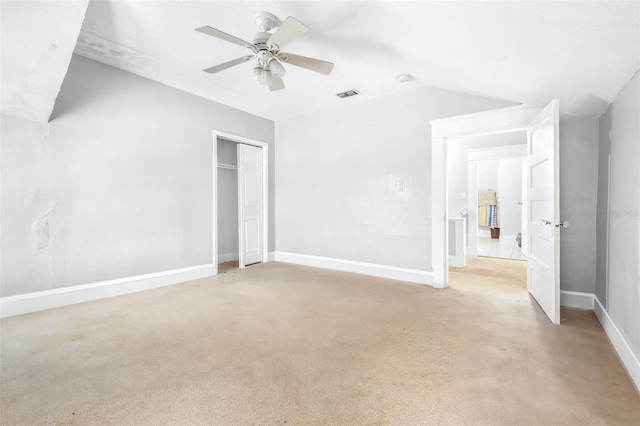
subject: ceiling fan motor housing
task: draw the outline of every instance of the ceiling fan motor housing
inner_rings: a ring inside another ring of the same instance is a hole
[[[254,44],[258,51],[268,51],[269,49],[268,43],[267,43],[272,34],[267,32],[259,32],[254,34],[252,42]]]

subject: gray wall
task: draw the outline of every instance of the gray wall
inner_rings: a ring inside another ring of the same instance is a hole
[[[288,252],[367,262],[428,271],[431,267],[430,238],[430,120],[508,106],[504,102],[427,87],[415,87],[398,93],[370,100],[353,98],[344,100],[343,106],[276,123],[277,147],[276,165],[277,169],[277,251]],[[395,183],[403,181],[404,191],[395,191]]]
[[[599,120],[599,146],[598,169],[597,210],[596,224],[597,230],[596,236],[597,244],[596,289],[596,295],[605,308],[608,304],[606,287],[607,279],[607,255],[609,192],[609,158],[611,151],[610,130],[611,132],[611,108],[609,108]]]
[[[222,168],[218,168],[218,179],[217,183],[218,189],[218,205],[217,209],[218,213],[217,219],[218,227],[218,253],[219,261],[237,260],[239,255],[238,212],[238,175],[237,170]],[[233,165],[237,165],[237,144],[229,141],[218,140],[217,151],[218,163]]]
[[[595,293],[596,259],[596,214],[597,192],[598,146],[598,120],[560,115],[560,215],[562,220],[569,220],[571,227],[561,230],[560,260],[561,264],[560,279],[562,290]]]
[[[640,234],[640,171],[640,87],[640,74],[636,74],[616,99],[600,120],[600,178],[598,184],[598,280],[596,293],[614,322],[625,336],[635,352],[636,356],[640,356],[640,252],[639,248]],[[606,163],[609,152],[611,156],[611,168],[610,183],[606,178]],[[606,234],[607,215],[609,219],[609,229],[608,254]],[[610,184],[610,206],[606,205],[608,184]],[[609,261],[608,284],[606,278],[606,265],[607,253]]]
[[[322,256],[430,271],[431,266],[429,214],[430,210],[430,135],[429,120],[507,106],[497,101],[426,87],[420,87],[377,99],[349,103],[342,107],[276,123],[277,145],[277,251]],[[560,121],[561,207],[562,217],[571,221],[571,227],[563,230],[561,241],[561,289],[595,293],[595,228],[597,189],[598,120],[563,116]],[[404,191],[395,191],[395,181],[404,182]]]
[[[57,101],[50,123],[44,124],[22,119],[2,117],[2,214],[1,237],[2,250],[1,295],[6,296],[212,263],[212,172],[212,131],[216,129],[267,142],[273,146],[274,128],[273,122],[197,97],[78,56],[74,56]],[[274,167],[270,166],[270,180],[273,187]],[[273,221],[268,232],[274,235]]]
[[[486,191],[490,189],[494,191],[498,191],[499,182],[498,178],[499,166],[499,160],[482,160],[478,162],[478,191],[481,192]]]

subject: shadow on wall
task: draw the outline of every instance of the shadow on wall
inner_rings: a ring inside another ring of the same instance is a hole
[[[72,56],[64,81],[55,102],[54,109],[49,119],[49,123],[62,116],[69,115],[74,112],[83,110],[85,106],[98,102],[102,98],[108,98],[113,86],[106,84],[95,85],[96,78],[79,78],[79,73],[71,73],[70,70],[74,65],[74,61]],[[88,52],[88,48],[94,51],[104,51],[101,55],[103,62],[109,65],[113,65],[105,55],[110,51],[114,54],[113,49],[105,50],[106,46],[100,44],[89,40],[87,36],[91,34],[93,28],[87,28],[87,21],[85,20],[81,29],[74,52],[74,56],[79,52]],[[90,1],[85,14],[89,14],[95,8],[100,7],[101,11],[102,19],[108,27],[113,28],[115,24],[113,18],[113,14],[111,10],[111,5],[107,2],[98,2]],[[70,84],[67,80],[72,74],[76,80],[73,84],[75,90],[71,94],[69,90],[65,90],[65,85]],[[98,79],[102,82],[110,82],[114,75],[107,79]]]

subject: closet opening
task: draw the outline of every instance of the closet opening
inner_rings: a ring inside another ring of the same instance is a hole
[[[265,143],[221,132],[214,131],[213,148],[213,162],[214,166],[213,181],[214,218],[213,225],[213,246],[214,262],[217,266],[217,273],[225,273],[250,265],[268,261],[268,234],[267,230],[268,218],[268,176],[267,171],[268,147]]]
[[[217,257],[218,273],[225,273],[239,268],[239,245],[238,222],[238,190],[237,157],[237,143],[220,138],[217,142],[217,191],[218,201],[217,206],[218,252]]]

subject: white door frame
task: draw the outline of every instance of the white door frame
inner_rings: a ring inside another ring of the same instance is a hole
[[[262,229],[263,253],[263,258],[262,262],[268,262],[268,249],[269,245],[268,236],[268,223],[269,198],[268,189],[268,159],[269,157],[268,144],[264,142],[232,134],[216,130],[213,130],[213,213],[213,263],[215,266],[215,275],[218,275],[218,239],[217,218],[218,210],[217,169],[217,147],[219,138],[227,141],[260,147],[262,149],[263,171],[263,187],[262,191],[263,197],[263,225]]]
[[[446,164],[447,160],[447,140],[525,130],[530,123],[542,108],[525,105],[520,105],[511,107],[442,119],[429,121],[431,128],[431,246],[433,281],[433,286],[437,288],[447,288],[449,278],[448,247],[448,219],[447,196],[448,188]]]

